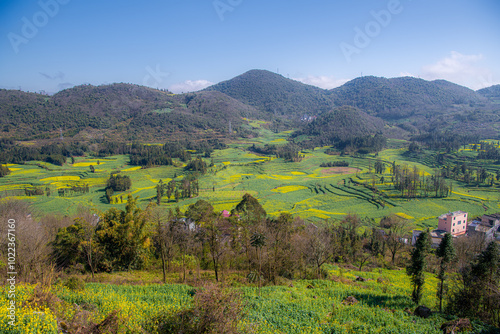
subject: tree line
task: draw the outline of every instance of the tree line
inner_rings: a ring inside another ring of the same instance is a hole
[[[447,183],[444,176],[441,171],[436,171],[433,175],[427,176],[424,171],[415,166],[411,168],[406,165],[399,165],[394,162],[391,166],[391,182],[393,182],[395,188],[401,192],[401,197],[412,198],[433,196],[437,198],[447,197],[451,194],[452,188],[452,182]]]
[[[179,202],[180,199],[190,198],[199,195],[199,183],[192,173],[191,175],[186,176],[180,181],[172,180],[165,184],[160,178],[160,180],[156,187],[156,194],[157,192],[156,201],[157,205],[159,205],[166,199],[167,204],[171,199],[173,195],[174,202]]]
[[[439,281],[436,292],[439,302],[439,311],[458,316],[477,318],[495,326],[500,326],[500,306],[497,301],[500,297],[500,247],[496,241],[492,241],[486,244],[482,239],[483,246],[476,248],[476,251],[468,255],[470,259],[455,270],[453,268],[459,260],[456,249],[457,245],[450,234],[445,234],[438,247],[434,252],[431,247],[430,231],[424,231],[417,238],[415,247],[411,251],[410,261],[407,267],[407,273],[410,277],[412,286],[412,299],[418,306],[423,296],[425,280],[428,275],[425,271],[429,268],[429,263],[434,259],[438,259],[437,277]],[[466,246],[470,249],[473,244],[462,241],[461,246]]]
[[[282,158],[286,161],[291,162],[301,162],[304,156],[301,152],[301,148],[299,145],[292,143],[288,143],[284,145],[280,145],[266,144],[263,146],[257,146],[254,144],[248,149],[251,151],[259,154],[268,155],[273,155],[278,158]]]
[[[0,139],[0,164],[12,163],[17,164],[23,164],[28,161],[43,161],[58,165],[63,165],[69,158],[87,155],[102,157],[125,154],[129,155],[130,160],[130,164],[135,165],[149,167],[161,165],[172,165],[172,159],[177,158],[186,163],[191,160],[191,152],[195,152],[199,155],[209,158],[214,149],[222,149],[226,147],[225,143],[218,139],[213,139],[197,141],[191,140],[168,141],[161,145],[147,145],[136,142],[121,142],[105,140],[55,142],[39,146],[24,146],[16,143],[12,140],[8,139]]]

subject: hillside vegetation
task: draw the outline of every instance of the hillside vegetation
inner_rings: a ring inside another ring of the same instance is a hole
[[[84,85],[64,90],[52,96],[9,90],[0,90],[0,136],[19,140],[57,138],[62,130],[64,137],[75,137],[80,139],[111,138],[121,137],[125,140],[140,140],[145,141],[166,140],[173,136],[203,139],[226,136],[230,130],[240,136],[253,136],[242,118],[270,121],[269,127],[278,131],[308,127],[308,123],[315,117],[344,106],[352,106],[373,117],[371,121],[376,124],[381,124],[381,119],[394,128],[390,131],[385,131],[386,136],[396,138],[406,138],[410,135],[450,130],[475,134],[482,138],[498,138],[500,126],[500,108],[498,103],[498,87],[493,86],[476,92],[464,87],[442,80],[428,81],[409,77],[389,79],[369,76],[355,79],[335,89],[326,90],[304,84],[265,70],[252,70],[230,80],[212,86],[200,92],[174,95],[169,92],[130,84],[117,84],[98,86]]]
[[[230,80],[219,83],[206,89],[208,91],[218,91],[223,93],[242,102],[250,105],[272,116],[283,116],[291,118],[298,119],[305,114],[312,115],[316,115],[329,110],[334,106],[333,102],[328,95],[327,91],[316,87],[304,84],[294,80],[288,79],[278,74],[262,70],[252,70]]]

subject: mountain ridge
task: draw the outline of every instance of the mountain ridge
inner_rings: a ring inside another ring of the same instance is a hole
[[[479,133],[484,137],[499,138],[500,120],[500,85],[476,91],[444,80],[428,81],[412,77],[389,78],[369,76],[354,79],[337,88],[328,90],[305,84],[266,70],[250,70],[234,78],[192,93],[177,94],[137,85],[121,83],[100,86],[82,85],[66,89],[51,96],[14,90],[0,89],[0,137],[24,139],[57,138],[61,128],[67,136],[74,136],[83,131],[99,131],[113,136],[120,135],[126,140],[162,140],[169,137],[213,133],[219,136],[227,135],[230,125],[240,135],[247,135],[249,130],[245,128],[243,118],[258,119],[300,129],[306,127],[312,119],[343,106],[352,106],[373,117],[373,121],[381,120],[391,126],[395,125],[410,133],[417,133],[455,129]]]

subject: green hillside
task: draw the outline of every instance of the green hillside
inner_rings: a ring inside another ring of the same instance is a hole
[[[93,137],[121,138],[125,140],[137,140],[148,141],[161,139],[165,140],[176,134],[182,137],[202,135],[207,131],[223,133],[228,131],[228,121],[232,122],[233,128],[237,131],[243,117],[259,118],[259,112],[253,108],[218,92],[206,92],[178,95],[141,86],[126,84],[112,84],[114,85],[96,86],[86,85],[64,90],[52,96],[8,90],[0,90],[0,137],[8,137],[20,140],[58,138],[62,129],[64,137],[74,137],[87,140]]]
[[[330,109],[335,106],[325,90],[286,78],[278,74],[263,70],[252,70],[230,80],[219,83],[206,89],[210,91],[220,91],[242,102],[252,106],[273,116],[284,116],[298,120],[303,114],[313,115],[317,115]]]
[[[493,101],[494,103],[499,104],[500,102],[500,85],[493,85],[493,86],[481,89],[476,92],[479,93],[479,94]]]

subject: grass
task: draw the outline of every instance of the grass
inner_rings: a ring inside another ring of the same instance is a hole
[[[378,156],[370,155],[358,158],[350,156],[344,157],[327,155],[324,147],[302,152],[306,157],[300,162],[292,163],[272,157],[255,154],[245,150],[253,144],[280,143],[289,136],[289,132],[274,133],[265,128],[265,122],[249,121],[249,125],[258,129],[262,136],[251,140],[242,140],[231,143],[227,149],[214,151],[211,158],[215,164],[200,180],[200,197],[175,202],[164,197],[162,206],[173,208],[178,205],[183,210],[200,198],[207,200],[218,210],[231,210],[246,192],[258,199],[268,213],[273,216],[288,212],[312,221],[338,218],[347,213],[353,213],[376,220],[392,213],[412,220],[415,226],[421,228],[437,226],[437,217],[445,212],[459,210],[468,211],[470,218],[499,211],[500,205],[500,193],[497,185],[491,188],[467,186],[459,182],[453,182],[453,193],[449,198],[440,198],[401,199],[390,182],[389,165],[394,161],[399,164],[406,164],[410,167],[416,166],[428,176],[435,172],[429,157],[419,162],[408,161],[403,154],[404,150],[402,141],[390,141],[389,149],[379,152]],[[127,195],[139,196],[139,203],[143,208],[151,201],[156,201],[156,185],[160,179],[165,183],[176,177],[180,181],[185,173],[181,165],[142,169],[137,166],[129,166],[127,156],[115,156],[106,158],[78,157],[74,164],[66,164],[62,167],[40,162],[31,162],[25,165],[10,165],[13,173],[0,179],[0,193],[2,197],[15,196],[29,200],[41,211],[72,215],[79,205],[90,206],[97,210],[104,211],[112,207],[124,208]],[[104,198],[104,187],[109,174],[118,171],[132,178],[132,187],[128,192],[114,194],[114,204],[108,204]],[[59,198],[57,189],[86,185],[90,186],[90,193]],[[319,167],[322,162],[345,161],[350,163],[345,175],[332,169]],[[50,196],[36,196],[29,198],[24,195],[24,188],[35,186],[50,189]],[[378,158],[387,163],[384,174],[376,175],[368,173]],[[383,199],[361,185],[374,183],[384,195]],[[36,163],[46,166],[49,170],[38,167]],[[95,173],[90,172],[90,165],[94,165]],[[386,182],[380,183],[382,175]]]

